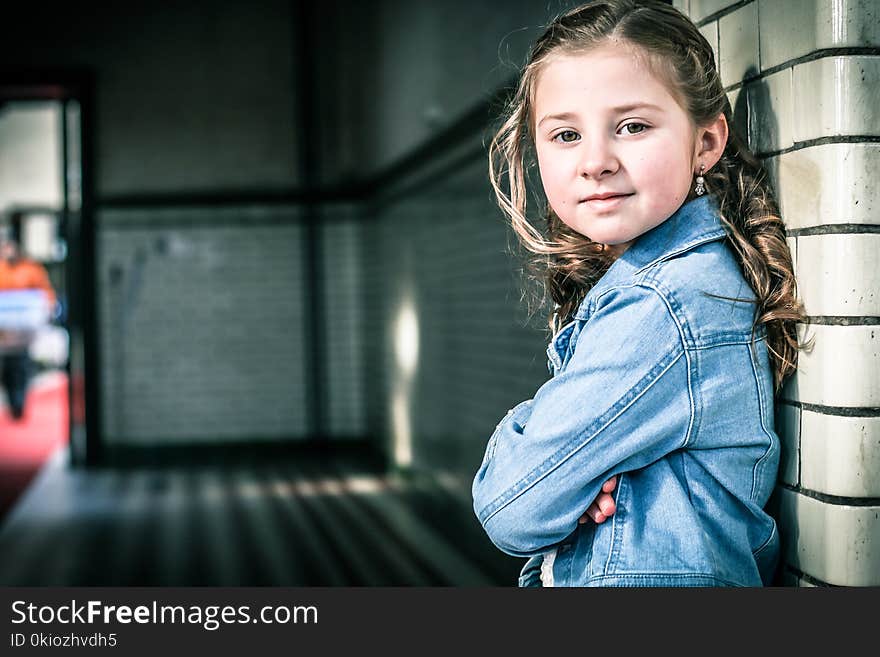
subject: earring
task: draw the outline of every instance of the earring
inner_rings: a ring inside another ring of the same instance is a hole
[[[705,167],[701,164],[700,168],[700,172],[696,179],[696,183],[694,191],[697,196],[702,196],[705,192],[705,182],[703,174]]]

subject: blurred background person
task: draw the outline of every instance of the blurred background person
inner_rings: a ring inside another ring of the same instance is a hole
[[[12,417],[17,420],[23,417],[28,384],[34,367],[29,352],[30,342],[40,327],[49,322],[56,305],[56,295],[45,267],[21,252],[21,216],[13,213],[9,227],[0,233],[0,357],[0,382],[5,389]]]

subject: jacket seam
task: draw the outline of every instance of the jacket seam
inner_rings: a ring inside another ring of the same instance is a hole
[[[688,348],[693,351],[712,349],[717,347],[730,346],[746,345],[758,342],[766,341],[766,336],[758,338],[752,339],[745,337],[741,340],[739,340],[707,344],[695,345]]]
[[[693,392],[692,369],[692,364],[689,349],[688,341],[685,336],[685,332],[683,327],[683,323],[675,311],[670,299],[671,293],[666,294],[664,289],[662,292],[659,285],[656,281],[643,281],[641,285],[650,288],[658,295],[665,305],[672,320],[675,324],[679,334],[679,338],[684,354],[686,361],[686,368],[688,395],[690,415],[684,441],[681,448],[687,447],[690,443],[692,438],[696,415],[696,406]]]
[[[636,580],[659,579],[663,578],[668,579],[705,579],[720,583],[726,586],[740,587],[744,584],[731,581],[721,578],[714,574],[706,573],[679,573],[657,572],[649,572],[647,573],[626,573],[607,575],[599,575],[591,577],[586,580],[588,583],[598,581],[615,579],[624,580]],[[661,584],[658,586],[675,586],[672,584]]]
[[[693,249],[706,243],[714,242],[727,237],[726,231],[722,228],[718,229],[714,229],[707,234],[695,238],[690,242],[670,252],[662,254],[650,262],[644,265],[635,272],[634,275],[640,275],[643,271],[664,261],[679,255]]]
[[[777,533],[776,523],[774,521],[771,526],[771,530],[769,535],[767,539],[756,549],[752,551],[753,556],[756,556],[770,545],[773,538]]]
[[[753,345],[750,343],[748,347],[750,364],[753,372],[753,376],[756,389],[759,407],[760,424],[763,432],[767,439],[767,446],[763,455],[755,463],[752,474],[753,480],[750,495],[751,501],[755,499],[759,468],[763,468],[763,463],[770,453],[773,443],[772,437],[769,433],[764,422],[765,412],[765,402],[755,360]]]
[[[669,259],[675,257],[700,246],[726,238],[728,233],[722,228],[714,229],[709,233],[695,238],[691,241],[673,251],[661,254],[649,262],[643,265],[629,275],[630,278],[641,276],[649,269],[656,266]],[[594,287],[595,292],[593,299],[597,299],[608,291],[615,289],[618,284],[612,283],[607,287]],[[582,313],[576,313],[575,317],[582,319],[584,317],[577,317]]]

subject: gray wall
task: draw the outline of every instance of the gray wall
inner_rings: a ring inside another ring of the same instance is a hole
[[[325,43],[333,43],[317,61],[322,83],[320,102],[327,129],[321,133],[326,145],[325,181],[335,183],[359,179],[393,164],[513,80],[526,55],[528,46],[549,18],[574,3],[561,0],[505,2],[501,11],[497,2],[460,0],[377,0],[367,3],[349,0],[321,3],[318,13],[320,23],[328,30]],[[488,111],[485,116],[487,122],[495,118]]]
[[[517,262],[507,251],[509,233],[486,189],[483,158],[476,158],[451,176],[439,180],[425,179],[414,194],[392,201],[376,211],[370,240],[375,256],[366,267],[368,343],[385,347],[367,361],[371,379],[382,384],[370,388],[371,432],[387,437],[389,451],[395,463],[458,477],[466,491],[494,425],[512,405],[532,395],[548,375],[540,317],[530,322],[520,301]],[[409,308],[415,314],[418,330],[418,357],[412,372],[398,357],[398,318]]]
[[[89,70],[96,80],[96,138],[97,192],[100,197],[136,193],[295,187],[298,179],[296,150],[298,137],[294,88],[294,25],[289,2],[278,0],[243,3],[226,0],[199,5],[176,2],[139,0],[125,3],[45,3],[17,8],[4,19],[6,34],[0,44],[3,68],[13,68],[16,61],[31,70]]]
[[[4,69],[88,71],[95,79],[95,160],[101,421],[109,445],[169,445],[192,441],[305,438],[316,427],[333,438],[370,437],[389,447],[402,420],[401,390],[393,361],[395,315],[401,294],[410,294],[418,318],[421,355],[406,395],[411,424],[411,462],[428,468],[443,466],[467,478],[497,417],[546,377],[541,332],[524,328],[513,271],[518,265],[503,253],[506,230],[489,197],[478,129],[464,146],[470,153],[449,171],[437,170],[450,155],[437,152],[430,179],[411,186],[422,170],[410,171],[375,204],[363,196],[309,207],[258,200],[302,188],[305,181],[349,195],[483,103],[514,75],[540,25],[564,3],[512,2],[499,12],[496,3],[339,0],[310,6],[306,37],[298,3],[279,0],[239,3],[227,0],[200,7],[171,2],[47,4],[16,9],[10,37],[0,43]],[[317,259],[316,299],[307,294],[310,251]],[[312,142],[316,156],[301,170],[304,145]],[[308,333],[312,314],[321,313],[318,335]],[[320,226],[310,239],[304,220],[311,215]],[[321,396],[321,418],[309,401],[308,392]],[[314,108],[308,125],[299,117],[303,103]],[[525,339],[525,348],[510,348],[509,339]],[[220,205],[206,200],[219,194],[230,200]],[[317,374],[308,370],[310,357],[318,358]]]
[[[445,477],[465,498],[491,430],[511,406],[532,395],[547,378],[545,311],[530,317],[520,298],[525,281],[521,273],[523,263],[507,248],[516,242],[495,204],[488,181],[485,148],[501,107],[484,105],[491,96],[511,84],[531,42],[549,18],[573,3],[508,2],[502,12],[495,3],[385,1],[370,4],[369,17],[354,11],[357,19],[343,24],[327,21],[342,30],[338,80],[345,79],[332,98],[353,97],[352,103],[330,104],[326,111],[362,112],[361,120],[339,121],[339,125],[363,126],[347,137],[334,130],[324,132],[346,144],[330,150],[335,154],[325,171],[329,183],[346,180],[347,172],[382,172],[476,109],[485,119],[465,138],[432,152],[427,162],[407,172],[362,208],[367,256],[364,269],[368,429],[386,447],[391,463]],[[400,322],[410,312],[416,323],[417,357],[413,370],[400,361]],[[336,3],[337,17],[358,3]],[[375,42],[365,41],[364,34],[373,34]]]

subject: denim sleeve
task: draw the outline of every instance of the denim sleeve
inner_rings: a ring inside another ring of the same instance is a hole
[[[616,288],[604,293],[580,333],[572,356],[561,372],[541,386],[533,398],[517,405],[496,427],[472,486],[474,511],[493,543],[505,553],[522,557],[533,556],[562,541],[577,528],[577,521],[599,492],[602,484],[611,476],[643,467],[686,445],[693,415],[688,362],[679,322],[667,298],[648,284]]]

